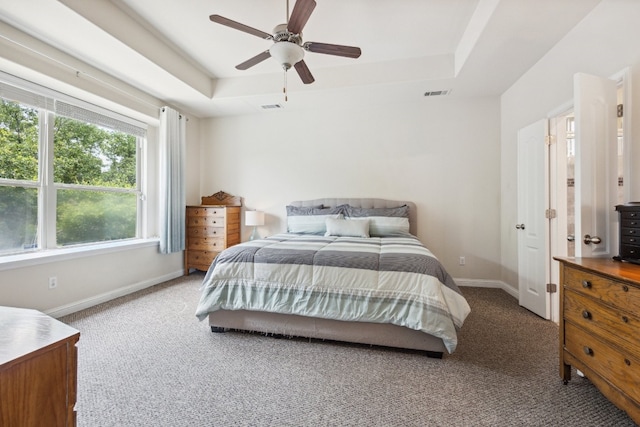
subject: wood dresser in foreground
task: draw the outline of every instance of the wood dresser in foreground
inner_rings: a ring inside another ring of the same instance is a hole
[[[0,306],[0,426],[25,427],[67,427],[76,425],[76,415],[75,410],[77,383],[77,344],[80,334],[77,330],[35,310],[6,307]]]
[[[566,384],[571,378],[571,367],[578,369],[612,402],[627,413],[636,423],[640,422],[640,266],[608,259],[584,258],[556,258],[560,263],[560,369],[560,375]]]

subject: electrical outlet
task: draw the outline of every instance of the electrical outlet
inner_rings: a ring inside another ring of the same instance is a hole
[[[51,277],[49,277],[49,289],[53,289],[57,287],[58,286],[57,277],[53,276]]]
[[[460,266],[464,266],[466,261],[465,262],[465,258],[464,256],[460,256],[459,259],[459,264]]]

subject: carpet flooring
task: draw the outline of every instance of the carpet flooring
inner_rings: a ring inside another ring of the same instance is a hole
[[[212,334],[206,321],[198,322],[194,315],[203,274],[195,273],[73,314],[59,319],[80,330],[77,413],[79,427],[125,426],[522,426],[635,426],[630,418],[603,397],[587,379],[576,376],[565,386],[558,375],[558,327],[518,306],[517,301],[499,289],[461,288],[473,309],[460,333],[457,352],[442,359],[431,359],[418,352],[305,339],[278,339],[255,334],[237,333]]]

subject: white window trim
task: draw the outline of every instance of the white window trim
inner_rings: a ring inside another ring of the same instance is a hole
[[[49,250],[45,249],[37,251],[12,255],[8,255],[0,257],[0,271],[29,267],[50,263],[79,259],[84,257],[88,257],[102,255],[110,253],[155,246],[159,248],[159,238],[133,239],[113,241],[97,244],[81,245],[52,249]]]

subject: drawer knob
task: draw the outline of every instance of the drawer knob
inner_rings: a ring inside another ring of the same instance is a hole
[[[590,281],[586,280],[583,280],[582,283],[583,288],[591,288],[592,285]]]
[[[628,323],[629,320],[627,316],[622,316],[621,318],[624,323]]]
[[[628,292],[629,290],[629,289],[627,285],[623,285],[622,288],[622,289],[624,292]]]
[[[591,356],[593,355],[593,351],[590,347],[586,346],[584,346],[583,350],[585,354]]]
[[[631,365],[631,361],[630,360],[625,358],[624,361],[627,366],[630,366]]]
[[[590,312],[586,310],[583,310],[582,313],[583,318],[586,319],[591,319],[591,317],[592,317]]]

